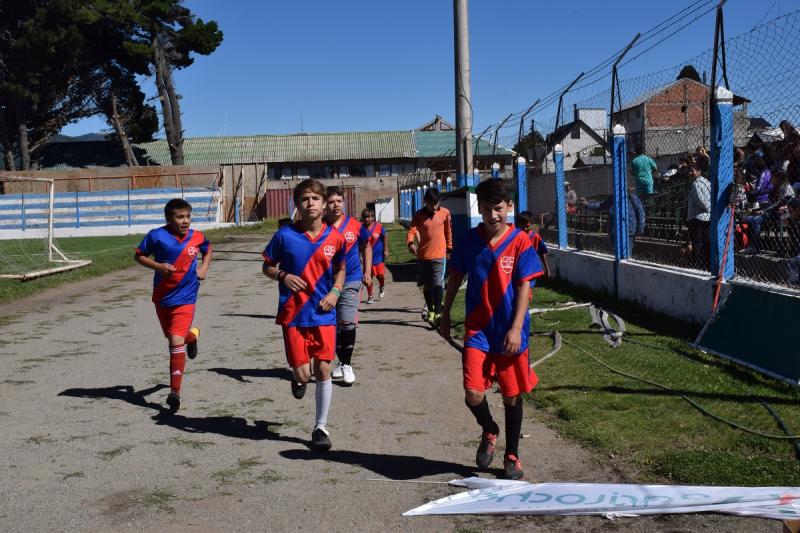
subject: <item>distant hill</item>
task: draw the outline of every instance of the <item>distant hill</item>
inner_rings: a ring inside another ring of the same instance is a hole
[[[97,132],[99,133],[90,133],[78,136],[70,136],[59,134],[54,135],[49,139],[48,143],[65,142],[75,142],[98,141],[105,141],[108,133]]]

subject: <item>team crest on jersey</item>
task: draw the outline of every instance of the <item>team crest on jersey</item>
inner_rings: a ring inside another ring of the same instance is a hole
[[[187,253],[190,258],[194,258],[197,256],[198,252],[198,248],[193,246],[189,246],[187,250]]]
[[[503,256],[500,260],[500,266],[501,270],[507,274],[511,274],[513,270],[514,262],[514,256]]]
[[[354,233],[347,231],[349,232],[345,232],[344,236],[347,243],[351,243],[354,242],[356,238]]]
[[[323,252],[325,256],[328,260],[331,260],[335,254],[335,247],[331,245],[327,245],[323,248]]]

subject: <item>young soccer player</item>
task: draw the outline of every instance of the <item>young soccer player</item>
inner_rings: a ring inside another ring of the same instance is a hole
[[[430,187],[425,193],[424,197],[425,207],[417,211],[413,217],[407,235],[406,240],[409,251],[417,257],[418,277],[418,285],[422,286],[425,300],[426,308],[423,312],[423,318],[433,324],[437,324],[441,314],[441,307],[444,283],[444,269],[445,261],[452,249],[452,231],[451,218],[449,210],[440,206],[440,195],[438,190]],[[415,238],[419,244],[414,243]]]
[[[300,218],[297,222],[281,227],[273,236],[264,251],[262,272],[268,277],[279,282],[279,304],[276,322],[282,326],[287,361],[293,370],[291,389],[295,398],[302,399],[312,373],[310,359],[314,358],[313,371],[316,381],[315,397],[316,405],[316,418],[311,440],[314,448],[326,452],[332,446],[326,426],[332,395],[332,383],[330,377],[330,363],[334,358],[336,335],[336,304],[341,294],[345,278],[344,257],[344,239],[336,230],[323,223],[325,188],[320,181],[308,179],[299,183],[294,189],[293,196]]]
[[[193,360],[197,354],[197,339],[200,329],[192,326],[200,280],[205,280],[212,256],[210,243],[201,232],[190,229],[192,206],[183,199],[176,198],[167,202],[164,209],[166,225],[148,232],[137,248],[135,254],[135,259],[138,263],[155,271],[152,300],[163,332],[168,341],[170,356],[170,392],[166,401],[171,412],[177,412],[181,404],[180,392],[187,356]],[[203,256],[201,264],[197,265],[198,254]]]
[[[479,209],[483,222],[467,232],[455,248],[449,263],[450,276],[439,331],[444,338],[450,339],[450,310],[464,276],[468,276],[465,300],[466,305],[464,350],[462,355],[463,379],[466,404],[483,430],[476,456],[478,467],[487,468],[493,460],[499,427],[493,419],[485,395],[495,379],[499,385],[505,409],[505,426],[506,446],[504,460],[504,476],[510,480],[524,477],[518,449],[522,418],[522,394],[530,392],[539,380],[529,365],[528,348],[529,327],[528,296],[532,280],[542,274],[540,263],[527,235],[506,221],[511,199],[503,180],[493,179],[479,184],[476,188]]]
[[[529,236],[532,245],[538,256],[543,267],[544,277],[550,277],[551,273],[547,259],[549,251],[545,243],[534,224],[534,215],[529,211],[521,211],[516,217],[517,227],[519,228]]]
[[[346,278],[337,305],[336,353],[339,361],[334,366],[332,374],[333,379],[341,379],[344,384],[350,386],[356,379],[352,366],[352,355],[356,338],[357,316],[362,284],[371,285],[372,281],[371,276],[372,251],[370,243],[370,237],[363,225],[357,220],[344,212],[344,190],[337,186],[329,186],[326,191],[325,222],[343,236],[346,244],[345,260],[346,266]],[[364,257],[364,264],[362,268],[361,257],[362,252]]]
[[[367,230],[370,236],[370,242],[372,250],[372,274],[373,278],[377,278],[379,285],[379,291],[378,295],[379,299],[383,299],[385,295],[385,258],[389,257],[390,253],[385,230],[381,224],[375,220],[375,216],[373,211],[365,208],[362,212],[362,223]],[[371,283],[367,286],[368,298],[366,303],[370,304],[374,303],[373,294],[373,284]]]

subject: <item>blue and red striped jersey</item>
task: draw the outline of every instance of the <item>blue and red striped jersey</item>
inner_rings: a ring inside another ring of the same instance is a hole
[[[460,242],[455,246],[448,264],[450,270],[468,277],[465,301],[466,306],[465,323],[465,345],[490,353],[502,353],[505,337],[513,321],[515,300],[518,286],[543,274],[541,264],[527,234],[511,225],[504,236],[495,245],[490,245],[482,223],[478,227],[468,230]],[[525,313],[521,339],[521,352],[528,348],[529,315]]]
[[[531,230],[528,234],[532,245],[536,252],[540,257],[549,253],[549,251],[544,241],[539,233],[535,230]]]
[[[331,291],[334,281],[334,265],[344,262],[345,244],[344,238],[330,226],[325,225],[314,239],[296,223],[281,228],[273,236],[262,254],[265,263],[272,265],[280,265],[281,270],[301,277],[308,285],[305,291],[293,292],[281,282],[279,286],[279,302],[276,323],[288,326],[300,326],[304,327],[336,324],[336,309],[324,313],[319,306],[323,298]]]
[[[346,252],[345,256],[346,266],[346,276],[345,283],[362,280],[363,273],[360,256],[360,248],[369,242],[370,236],[366,228],[356,219],[346,213],[338,226],[331,226],[335,229],[343,236],[346,243]]]
[[[384,254],[386,234],[385,230],[381,224],[377,221],[367,228],[367,232],[369,236],[370,243],[372,247],[372,264],[375,265],[385,262]]]
[[[137,255],[152,256],[156,262],[172,264],[175,268],[171,275],[165,276],[156,270],[154,276],[152,301],[165,307],[196,303],[200,283],[196,273],[198,253],[204,255],[210,250],[210,243],[201,232],[189,228],[184,238],[172,233],[166,225],[149,231],[136,249]]]

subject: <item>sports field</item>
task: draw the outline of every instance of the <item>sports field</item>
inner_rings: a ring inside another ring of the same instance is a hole
[[[308,450],[314,398],[297,401],[290,396],[279,328],[273,324],[278,289],[260,274],[259,253],[266,241],[266,229],[257,235],[231,234],[218,245],[208,281],[201,288],[197,323],[203,328],[200,357],[188,364],[182,412],[169,417],[162,408],[167,385],[167,355],[149,299],[150,273],[139,267],[104,275],[70,274],[81,278],[18,300],[4,282],[0,340],[2,395],[0,399],[2,466],[0,526],[3,530],[122,529],[218,531],[319,529],[476,531],[497,529],[639,531],[671,529],[722,531],[775,531],[778,525],[769,521],[712,516],[685,516],[609,521],[599,518],[400,517],[403,511],[455,491],[443,485],[411,484],[402,481],[442,481],[473,474],[478,432],[462,401],[459,354],[419,320],[420,301],[398,228],[390,228],[394,263],[386,300],[363,307],[354,363],[359,381],[351,388],[335,387],[330,427],[335,450],[321,457]],[[558,329],[567,343],[558,354],[537,368],[541,381],[526,407],[520,454],[530,481],[628,482],[800,486],[800,471],[791,442],[754,436],[708,417],[678,395],[685,395],[713,413],[767,434],[783,434],[762,403],[767,402],[793,430],[800,428],[797,391],[687,348],[686,342],[694,333],[626,309],[617,310],[627,322],[629,333],[618,350],[607,347],[583,308],[534,316],[532,334]],[[587,297],[553,286],[535,289],[534,306],[543,307]],[[667,385],[669,390],[612,372],[585,352],[622,372]],[[534,356],[549,351],[549,338],[533,338]],[[492,410],[501,414],[500,395],[491,395]],[[131,261],[130,248],[118,259]]]

